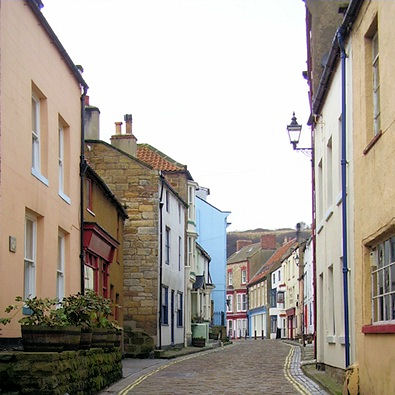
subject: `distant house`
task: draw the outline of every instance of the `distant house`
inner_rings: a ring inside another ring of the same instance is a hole
[[[277,250],[273,251],[269,258],[265,260],[258,271],[248,283],[248,290],[253,292],[255,284],[260,284],[267,292],[266,296],[261,296],[266,305],[261,307],[262,322],[266,323],[266,328],[263,328],[265,334],[270,334],[270,338],[274,338],[278,337],[278,332],[282,333],[284,326],[283,318],[284,314],[283,310],[284,306],[284,287],[281,280],[279,282],[277,272],[280,267],[281,269],[282,262],[296,244],[296,239],[284,242]],[[276,275],[272,274],[276,271]],[[278,291],[281,294],[278,296]],[[280,274],[280,279],[282,275]]]
[[[211,258],[205,250],[197,242],[196,247],[197,251],[196,274],[196,280],[193,285],[192,296],[192,318],[198,321],[204,321],[211,322],[212,314],[211,294],[215,286],[213,285],[210,273],[210,266]]]
[[[211,257],[210,266],[210,273],[212,282],[215,287],[212,291],[211,295],[211,299],[213,303],[213,319],[212,321],[214,325],[225,325],[226,311],[226,229],[228,225],[227,219],[230,214],[228,211],[222,211],[212,205],[206,200],[210,190],[206,188],[199,187],[196,198],[196,217],[198,238],[197,241]]]
[[[304,254],[304,266],[303,264],[304,272],[304,277],[303,309],[303,320],[304,328],[303,332],[308,339],[313,339],[315,334],[314,317],[314,291],[313,280],[314,276],[313,267],[313,262],[312,239],[310,238],[306,243]]]
[[[38,296],[60,298],[81,290],[83,281],[83,263],[80,258],[81,250],[81,238],[80,160],[81,150],[81,95],[85,96],[88,86],[41,12],[41,0],[16,1],[1,1],[0,12],[1,37],[0,56],[1,61],[0,100],[0,311],[13,302],[17,295],[27,298]],[[3,328],[0,336],[10,338],[20,337],[19,325],[16,318],[11,324]]]
[[[227,259],[227,278],[226,282],[227,288],[226,292],[227,304],[227,312],[226,316],[227,322],[227,332],[232,337],[243,337],[248,335],[248,320],[247,316],[248,304],[248,300],[247,285],[256,272],[267,260],[275,251],[276,243],[275,235],[262,235],[260,243],[252,244],[250,240],[241,240],[237,241],[237,251]]]
[[[124,222],[128,217],[124,208],[105,183],[92,168],[88,166],[85,173],[84,215],[83,240],[85,266],[84,271],[84,289],[94,290],[97,294],[112,300],[112,318],[123,326],[123,284],[124,276],[123,253],[123,238]]]

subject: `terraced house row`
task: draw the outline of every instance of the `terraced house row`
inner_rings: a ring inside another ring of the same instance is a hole
[[[312,271],[311,238],[298,242],[296,238],[284,241],[281,245],[277,245],[275,234],[262,235],[259,243],[253,243],[249,240],[238,240],[237,245],[237,251],[227,259],[227,331],[229,336],[233,338],[248,337],[266,339],[299,339],[304,342],[313,340],[314,333],[313,312],[313,292]]]
[[[138,144],[132,126],[132,115],[124,115],[125,129],[122,122],[115,122],[115,131],[110,143],[100,140],[100,109],[89,104],[88,87],[81,74],[81,69],[74,64],[41,12],[43,5],[40,0],[5,0],[0,2],[0,106],[0,312],[17,297],[59,297],[91,289],[113,302],[112,318],[124,327],[151,339],[152,349],[191,344],[196,325],[224,324],[225,310],[226,230],[229,212],[219,210],[208,202],[209,189],[199,187],[185,165],[178,163],[149,144]],[[0,344],[16,343],[20,335],[19,316],[0,331]],[[138,355],[138,350],[124,350]]]

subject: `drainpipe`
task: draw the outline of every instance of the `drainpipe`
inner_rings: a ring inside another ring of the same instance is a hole
[[[340,28],[337,33],[337,37],[340,50],[342,79],[341,80],[342,102],[342,148],[341,159],[342,181],[342,225],[343,247],[343,281],[344,307],[345,353],[345,367],[347,368],[350,363],[349,325],[349,315],[348,292],[348,269],[347,232],[347,225],[346,184],[346,167],[347,163],[346,156],[346,58],[347,56],[345,52],[343,38]]]
[[[159,201],[159,227],[160,231],[159,246],[159,320],[158,325],[159,345],[159,349],[161,349],[162,341],[161,331],[162,311],[162,275],[163,253],[163,224],[162,226],[163,218],[163,207],[164,205],[162,200],[163,196],[164,182],[163,177],[161,171],[160,173],[161,185],[161,189]]]
[[[84,252],[83,248],[84,226],[84,183],[86,170],[87,166],[84,154],[85,127],[85,100],[87,92],[87,86],[83,86],[83,92],[80,98],[81,102],[81,137],[80,160],[80,277],[81,275],[80,284],[81,292],[83,295],[85,290],[84,279]]]

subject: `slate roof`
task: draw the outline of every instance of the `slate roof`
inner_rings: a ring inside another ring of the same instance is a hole
[[[252,256],[258,251],[259,251],[261,247],[261,243],[259,242],[260,243],[256,243],[248,245],[242,248],[238,251],[237,251],[228,258],[227,263],[235,263],[245,261]]]
[[[281,262],[289,253],[291,249],[297,245],[296,237],[279,247],[262,267],[249,282],[248,285],[251,285],[258,282],[270,273],[271,269],[273,269],[276,264]]]

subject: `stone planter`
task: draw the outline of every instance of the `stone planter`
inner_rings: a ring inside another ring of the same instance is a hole
[[[57,327],[35,326],[21,326],[22,336],[22,342],[25,351],[32,352],[60,352],[68,350],[78,350],[80,345],[81,329],[82,328],[69,326],[67,327]]]
[[[91,347],[96,348],[103,348],[103,349],[107,348],[107,329],[105,328],[92,328],[92,340]]]
[[[116,339],[117,341],[116,334],[116,329],[110,328],[107,329],[106,344],[106,348],[111,348],[115,347]]]
[[[81,328],[81,333],[80,344],[79,348],[84,350],[89,349],[90,349],[92,341],[92,328]]]

